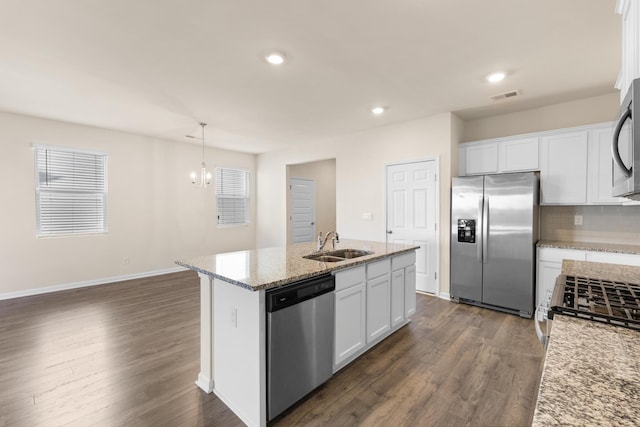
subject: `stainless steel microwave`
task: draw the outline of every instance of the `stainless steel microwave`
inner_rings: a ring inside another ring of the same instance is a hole
[[[613,197],[624,197],[640,201],[640,78],[633,81],[621,105],[612,140],[613,172]]]

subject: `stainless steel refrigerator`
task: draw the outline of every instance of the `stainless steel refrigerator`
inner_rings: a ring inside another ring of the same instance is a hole
[[[454,177],[452,181],[451,208],[451,249],[450,294],[454,300],[513,313],[529,318],[533,315],[535,295],[535,247],[538,237],[539,182],[537,173],[527,172],[479,176]]]

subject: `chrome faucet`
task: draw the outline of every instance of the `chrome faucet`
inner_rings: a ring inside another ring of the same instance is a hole
[[[319,232],[318,236],[317,245],[317,251],[321,251],[324,247],[330,235],[333,234],[334,236],[332,240],[332,249],[335,249],[335,242],[339,243],[339,236],[337,232],[335,231],[329,231],[331,232],[327,232],[323,239],[322,234],[322,232]]]

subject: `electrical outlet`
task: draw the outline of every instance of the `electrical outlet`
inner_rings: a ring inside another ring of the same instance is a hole
[[[581,215],[575,215],[574,218],[574,225],[583,225],[583,216]]]

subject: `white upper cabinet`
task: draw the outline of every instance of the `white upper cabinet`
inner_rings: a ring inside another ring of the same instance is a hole
[[[499,160],[498,164],[500,172],[507,172],[530,171],[539,169],[539,140],[536,136],[531,138],[517,139],[500,142],[499,147]]]
[[[620,100],[622,101],[632,81],[636,78],[640,78],[640,3],[636,0],[618,0],[616,7],[616,12],[622,16],[622,54],[621,69],[616,84],[616,88],[620,89]]]
[[[487,143],[485,144],[481,144],[468,146],[465,151],[465,167],[466,173],[470,175],[496,173],[498,172],[498,147],[497,143]]]
[[[459,163],[460,175],[471,175],[501,173],[538,170],[538,137],[532,137],[530,138],[503,139],[497,140],[460,144],[459,149]]]
[[[587,203],[587,170],[588,148],[588,131],[578,131],[576,132],[564,132],[542,137],[540,147],[541,175],[540,179],[541,185],[541,204],[567,204],[574,205]]]
[[[544,205],[606,205],[639,204],[623,198],[612,197],[612,166],[611,143],[613,131],[612,122],[565,129],[541,132],[511,137],[465,143],[459,145],[459,175],[463,176],[467,175],[540,170],[541,199],[540,203]]]
[[[593,129],[589,132],[588,198],[588,203],[600,205],[611,204],[620,204],[624,203],[626,199],[612,196],[612,160],[611,149],[613,130],[612,125],[606,125],[602,127]]]

